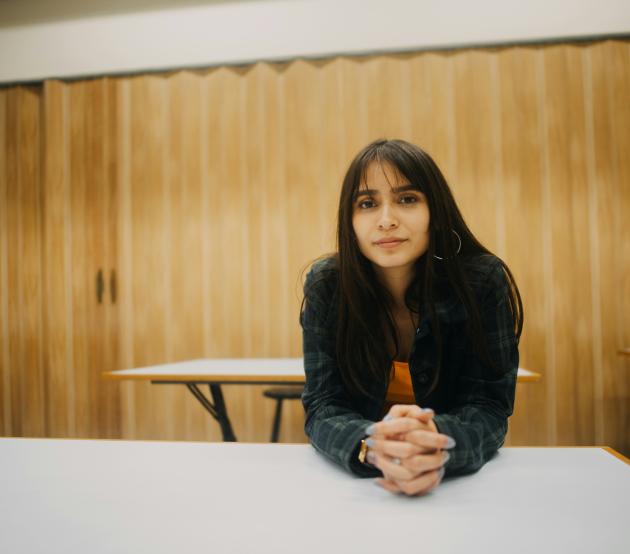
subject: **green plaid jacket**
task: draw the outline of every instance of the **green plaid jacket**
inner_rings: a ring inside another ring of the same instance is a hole
[[[417,329],[409,361],[410,370],[416,403],[422,407],[431,407],[435,412],[434,421],[439,431],[454,438],[457,443],[445,468],[445,476],[475,472],[503,445],[507,429],[507,421],[513,410],[519,356],[518,345],[508,301],[508,284],[499,259],[490,255],[480,255],[463,262],[471,287],[479,303],[490,356],[501,372],[484,364],[473,352],[464,331],[467,317],[463,304],[453,299],[435,305],[441,331],[442,366],[436,389],[427,394],[434,377],[439,353],[427,316],[422,318]],[[336,359],[336,338],[338,290],[338,272],[333,257],[316,262],[308,273],[304,287],[306,302],[300,320],[303,331],[303,347],[306,381],[302,400],[306,415],[305,431],[316,450],[358,476],[370,477],[381,475],[378,470],[362,464],[357,459],[360,440],[366,436],[366,428],[372,423],[381,419],[387,384],[374,382],[369,397],[362,400],[351,399],[342,384]]]

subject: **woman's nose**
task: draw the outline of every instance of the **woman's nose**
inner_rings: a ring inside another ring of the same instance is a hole
[[[396,227],[397,222],[391,211],[391,209],[386,206],[384,206],[379,219],[378,228],[386,230],[392,228]]]

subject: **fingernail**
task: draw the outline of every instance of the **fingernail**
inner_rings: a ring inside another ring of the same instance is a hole
[[[370,464],[375,465],[375,460],[376,462],[375,455],[373,452],[368,452],[366,458],[366,459]]]
[[[386,415],[383,419],[383,421],[387,421],[395,418],[394,417],[394,416],[387,414],[389,415]]]
[[[375,424],[371,424],[371,425],[367,427],[365,431],[367,435],[371,435],[375,433],[376,428]]]
[[[372,447],[374,446],[374,439],[370,438],[369,438],[365,441],[367,445],[367,446]]]
[[[439,471],[438,475],[438,479],[441,481],[445,473],[445,469],[443,466]]]
[[[429,408],[424,408],[423,407],[422,412],[434,414],[435,413],[433,409]]]
[[[443,452],[443,464],[446,464],[451,457],[450,453],[446,452]]]
[[[453,448],[456,446],[456,442],[455,441],[452,437],[448,436],[447,439],[447,441],[444,447],[444,448],[449,449]]]

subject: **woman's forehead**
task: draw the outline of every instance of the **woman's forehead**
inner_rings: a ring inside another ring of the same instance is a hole
[[[410,182],[394,164],[386,160],[372,160],[367,164],[362,173],[357,188],[359,190],[378,190],[393,189],[401,186],[410,184]]]

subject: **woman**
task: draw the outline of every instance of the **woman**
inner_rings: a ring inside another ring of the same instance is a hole
[[[519,291],[507,266],[479,243],[465,223],[442,173],[429,155],[416,146],[401,140],[379,140],[368,145],[353,159],[343,181],[338,212],[338,252],[316,261],[307,275],[301,312],[306,383],[302,399],[306,414],[305,430],[316,450],[359,476],[384,476],[376,482],[391,492],[421,496],[436,487],[444,476],[476,472],[504,443],[508,416],[512,415],[518,362],[518,346],[523,320]]]

